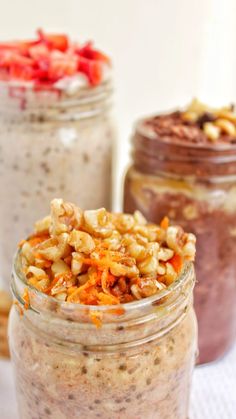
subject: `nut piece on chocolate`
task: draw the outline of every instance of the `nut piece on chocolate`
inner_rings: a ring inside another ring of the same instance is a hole
[[[212,108],[200,102],[196,99],[194,99],[184,112],[181,114],[183,120],[197,125],[202,129],[206,136],[208,140],[213,142],[218,140],[222,137],[228,137],[228,140],[232,139],[236,139],[236,114],[233,106],[218,108]]]
[[[225,143],[236,143],[236,113],[232,105],[221,108],[212,108],[194,99],[186,109],[182,111],[177,111],[167,114],[159,115],[145,120],[144,125],[148,127],[157,134],[157,136],[163,139],[166,138],[173,142],[185,142],[195,144],[212,145]]]
[[[103,208],[93,210],[83,211],[72,203],[65,202],[61,199],[54,199],[51,203],[51,214],[36,223],[34,234],[20,243],[20,252],[22,268],[28,284],[57,299],[63,301],[92,305],[112,305],[141,299],[155,294],[167,287],[176,280],[185,262],[194,259],[195,253],[195,236],[184,232],[180,226],[171,226],[167,217],[163,219],[160,225],[149,224],[140,212],[136,211],[134,215],[110,213]]]

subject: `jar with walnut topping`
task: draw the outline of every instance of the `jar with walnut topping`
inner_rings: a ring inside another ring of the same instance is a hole
[[[187,419],[191,380],[197,348],[197,329],[192,300],[192,293],[195,281],[193,262],[195,251],[195,236],[184,232],[181,227],[169,225],[167,218],[158,226],[149,224],[140,214],[129,215],[107,213],[105,209],[82,211],[71,204],[55,199],[51,205],[51,215],[37,223],[34,234],[22,242],[14,262],[12,288],[16,303],[11,310],[9,336],[11,354],[15,377],[20,419],[42,418],[73,419],[154,419]]]
[[[194,233],[197,237],[197,253],[196,266],[197,282],[194,295],[195,307],[199,325],[199,335],[200,363],[206,363],[217,359],[227,352],[235,340],[236,332],[236,174],[236,114],[231,107],[219,109],[210,108],[195,100],[186,110],[147,118],[139,121],[136,125],[132,140],[132,164],[126,175],[124,187],[124,210],[129,213],[139,208],[149,221],[159,222],[165,214],[185,229]]]
[[[77,200],[83,208],[89,208],[105,206],[109,208],[111,204],[111,179],[112,149],[115,133],[111,111],[112,83],[108,57],[95,49],[91,44],[79,45],[73,42],[65,35],[49,35],[41,32],[33,41],[0,44],[0,158],[1,162],[0,175],[1,204],[0,209],[0,281],[5,281],[5,287],[9,286],[12,254],[18,241],[29,233],[28,226],[35,218],[40,218],[47,210],[47,202],[57,195],[69,200]],[[9,61],[5,62],[7,56]]]

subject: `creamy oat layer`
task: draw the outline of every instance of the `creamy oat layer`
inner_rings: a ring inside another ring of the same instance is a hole
[[[30,233],[29,226],[38,218],[42,217],[47,211],[48,203],[56,195],[68,200],[74,199],[79,201],[84,208],[96,208],[105,204],[109,209],[111,201],[111,186],[112,144],[114,137],[113,125],[109,117],[104,115],[95,116],[81,120],[71,120],[71,108],[64,103],[57,109],[55,101],[51,108],[45,108],[42,112],[44,120],[39,119],[41,114],[38,110],[36,119],[18,109],[12,114],[2,112],[0,119],[0,152],[1,156],[0,175],[1,194],[0,219],[0,236],[9,238],[4,243],[0,256],[0,274],[6,282],[10,280],[10,270],[13,252],[21,237],[27,237]],[[11,99],[7,97],[5,102],[11,108]],[[37,108],[37,96],[34,96],[34,103]],[[52,120],[48,113],[53,110]],[[69,120],[61,120],[62,115]],[[75,113],[80,110],[76,108]]]
[[[169,225],[169,218],[164,218],[159,226],[152,224],[148,224],[142,214],[136,211],[134,215],[110,213],[103,208],[96,210],[83,211],[72,203],[65,202],[61,199],[54,199],[51,203],[51,214],[36,223],[34,234],[20,243],[22,269],[28,284],[49,295],[63,301],[93,305],[110,305],[129,302],[151,296],[167,287],[176,280],[185,262],[193,260],[195,255],[195,236],[190,233],[185,233],[181,227]]]
[[[26,318],[21,318],[15,309],[11,312],[10,321],[10,337],[11,355],[15,373],[18,403],[21,419],[100,419],[188,419],[188,406],[192,372],[194,366],[197,347],[196,339],[197,333],[195,316],[192,307],[190,306],[183,320],[162,337],[146,343],[136,348],[124,351],[122,347],[117,346],[116,354],[89,352],[86,345],[83,350],[76,350],[75,346],[67,344],[56,345],[47,333],[42,333],[27,322]],[[122,326],[118,326],[112,335],[120,338],[123,333]],[[136,327],[134,339],[138,339],[144,325]],[[153,326],[159,327],[159,321],[155,322]]]

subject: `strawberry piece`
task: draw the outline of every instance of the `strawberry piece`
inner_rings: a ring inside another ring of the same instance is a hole
[[[79,61],[78,70],[85,74],[88,78],[89,82],[94,86],[98,85],[101,82],[102,78],[102,69],[100,63],[95,61],[90,60],[80,56]]]
[[[71,76],[77,73],[78,64],[78,60],[77,57],[71,56],[61,53],[55,51],[51,53],[51,59],[49,63],[48,76],[50,80],[56,81],[66,76]]]
[[[26,56],[28,55],[28,51],[32,46],[37,45],[38,41],[14,41],[16,42],[12,42],[0,43],[0,52],[5,51],[14,51],[20,54],[20,55],[24,55]]]
[[[89,83],[93,86],[98,85],[102,79],[103,63],[110,64],[109,58],[104,54],[93,48],[93,44],[89,42],[80,48],[74,43],[70,42],[67,36],[63,34],[46,34],[42,30],[38,30],[38,36],[35,40],[7,42],[0,43],[0,80],[7,80],[13,79],[32,80],[38,85],[49,85],[64,77],[72,76],[77,73],[82,72],[88,79]]]
[[[9,51],[5,50],[7,51],[0,51],[0,63],[2,67],[8,67],[15,63],[20,65],[23,66],[33,66],[34,62],[32,59],[19,54],[18,52],[13,51]]]
[[[101,61],[105,63],[110,64],[110,60],[108,56],[107,56],[101,52],[93,48],[93,45],[91,41],[87,43],[82,47],[76,50],[77,53],[81,56],[88,59],[92,60]]]
[[[45,58],[49,59],[49,50],[46,45],[42,44],[38,44],[31,47],[30,47],[28,52],[30,56],[31,57],[36,61],[37,61],[43,58],[44,60]]]
[[[69,45],[69,41],[67,36],[64,34],[47,34],[42,31],[43,30],[38,30],[38,33],[40,41],[44,42],[50,49],[55,49],[64,52],[68,49]]]
[[[10,74],[10,79],[18,79],[28,81],[32,80],[34,77],[34,71],[32,67],[27,65],[22,65],[22,64],[18,62],[15,62],[10,65],[9,76]]]
[[[29,49],[29,53],[30,57],[34,60],[36,70],[35,71],[35,78],[42,80],[46,80],[48,77],[48,73],[50,58],[50,53],[46,45],[42,44],[39,44],[34,46]]]

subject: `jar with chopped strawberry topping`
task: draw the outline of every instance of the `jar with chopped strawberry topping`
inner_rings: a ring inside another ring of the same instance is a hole
[[[236,332],[236,159],[236,113],[232,106],[218,109],[212,108],[194,100],[190,106],[183,110],[144,119],[138,122],[132,140],[132,156],[133,162],[127,173],[124,188],[124,210],[131,213],[138,208],[150,222],[159,222],[165,214],[186,230],[194,233],[197,238],[197,248],[196,269],[197,281],[195,289],[194,298],[199,327],[199,363],[207,363],[219,358],[229,350],[235,340]]]
[[[9,333],[11,354],[15,377],[20,418],[94,419],[98,417],[105,419],[187,419],[191,379],[197,348],[197,330],[192,301],[192,292],[195,280],[193,262],[195,251],[195,237],[177,226],[170,225],[166,217],[160,226],[149,224],[138,211],[133,215],[107,213],[105,209],[82,211],[74,205],[57,199],[51,202],[51,215],[36,223],[35,230],[28,239],[22,241],[14,262],[12,285],[15,303],[11,311]]]
[[[105,206],[109,208],[111,204],[111,191],[112,149],[115,133],[111,112],[111,98],[112,94],[111,67],[109,58],[93,47],[92,43],[81,45],[72,41],[65,35],[47,35],[40,30],[36,40],[0,44],[0,157],[1,161],[0,174],[1,203],[0,210],[0,277],[9,282],[12,252],[18,240],[29,233],[28,228],[35,218],[42,216],[47,210],[47,204],[55,195],[80,202],[81,207],[88,208]]]

